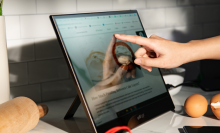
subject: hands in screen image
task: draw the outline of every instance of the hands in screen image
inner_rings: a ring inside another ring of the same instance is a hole
[[[146,38],[134,35],[129,35],[115,34],[116,38],[121,40],[131,42],[142,46],[135,53],[136,58],[134,62],[135,63],[145,69],[151,72],[152,71],[152,67],[165,68],[172,68],[177,67],[185,63],[186,63],[198,60],[207,59],[220,59],[220,51],[219,53],[220,45],[220,36],[210,38],[202,40],[194,40],[187,43],[180,43],[168,40],[155,35],[150,36],[150,38]]]
[[[130,70],[126,68],[130,63],[134,62],[132,61],[127,64],[122,64],[119,66],[116,62],[117,59],[114,59],[113,50],[113,48],[116,42],[116,38],[113,36],[110,42],[106,51],[105,57],[103,63],[103,78],[101,82],[97,83],[96,87],[95,85],[96,90],[98,90],[111,87],[112,86],[120,84],[122,81],[124,76],[126,76],[126,78],[131,78],[129,77],[135,78],[136,71],[135,67],[132,67]]]
[[[104,98],[93,100],[91,100],[91,98],[96,96],[99,94],[99,90],[103,90],[100,92],[104,93],[107,93],[113,91],[115,91],[120,88],[120,86],[114,87],[113,86],[121,84],[124,77],[129,78],[131,77],[134,78],[136,77],[136,67],[134,66],[129,69],[128,70],[128,66],[131,62],[133,65],[133,61],[130,62],[130,63],[118,65],[116,62],[116,59],[114,58],[113,51],[114,45],[116,45],[116,40],[115,36],[113,36],[110,42],[106,51],[105,57],[102,66],[103,64],[103,76],[102,81],[101,81],[98,83],[86,93],[86,96],[88,100],[89,98],[88,102],[92,102],[92,105],[95,105],[100,104],[98,103],[108,101],[109,97],[110,96],[105,96]],[[95,106],[94,107],[90,107],[92,114],[93,112],[93,117],[96,118],[98,117],[98,114]],[[123,61],[121,62],[122,64],[123,62]],[[125,61],[126,59],[124,61]]]

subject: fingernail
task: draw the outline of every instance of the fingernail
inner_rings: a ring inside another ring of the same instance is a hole
[[[119,34],[115,34],[115,37],[119,37],[121,35]]]
[[[139,65],[140,63],[141,65],[141,59],[135,59],[134,63]]]
[[[152,72],[152,69],[146,69],[150,72]]]

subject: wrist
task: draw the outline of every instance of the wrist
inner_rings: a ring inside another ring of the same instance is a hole
[[[181,53],[185,56],[183,58],[184,64],[190,62],[196,61],[197,60],[201,60],[201,55],[200,57],[201,51],[199,50],[199,46],[200,40],[193,40],[186,43],[183,43],[182,46],[183,52]]]
[[[213,39],[211,42],[210,39],[205,39],[203,40],[194,40],[190,41],[187,43],[186,44],[186,51],[188,51],[188,54],[187,52],[189,59],[188,57],[188,62],[197,61],[197,60],[210,59],[214,59],[218,56],[215,53],[216,50],[220,48],[219,47],[215,47],[215,43],[212,43]]]

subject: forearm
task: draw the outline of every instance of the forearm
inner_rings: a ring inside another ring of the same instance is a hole
[[[198,60],[209,59],[213,59],[220,60],[220,36],[215,36],[217,37],[214,37],[202,40],[197,40],[188,42],[185,46],[186,47],[185,49],[186,53],[185,51],[187,57],[185,63],[188,62],[190,62]]]

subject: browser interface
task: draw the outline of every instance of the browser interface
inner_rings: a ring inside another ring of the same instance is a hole
[[[141,46],[129,42],[118,40],[114,37],[114,34],[126,34],[131,35],[146,36],[137,13],[133,13],[131,14],[103,15],[93,16],[73,15],[55,16],[54,18],[66,50],[70,59],[85,98],[93,118],[94,122],[97,127],[125,115],[137,110],[148,104],[148,100],[167,92],[162,78],[158,69],[154,67],[152,73],[134,64],[134,58],[135,60],[134,52]]]

